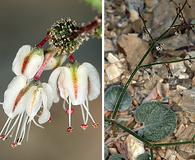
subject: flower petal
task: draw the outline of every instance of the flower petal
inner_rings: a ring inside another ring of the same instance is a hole
[[[79,105],[83,103],[87,98],[87,87],[88,89],[87,82],[87,71],[85,67],[83,66],[79,66],[78,69],[74,67],[70,68],[64,67],[65,77],[64,85],[67,90],[70,97],[71,101],[73,105]]]
[[[33,78],[41,66],[44,60],[44,54],[43,49],[38,48],[34,48],[32,51],[30,56],[29,59],[28,65],[27,65],[25,70],[24,70],[23,74],[29,79]]]
[[[17,98],[22,89],[26,86],[27,82],[27,79],[23,76],[17,76],[13,78],[13,79],[9,84],[7,89],[4,94],[4,98],[3,107],[4,111],[8,116],[13,118],[14,117],[25,110],[25,106],[23,105],[22,100],[23,97],[18,101]],[[18,102],[16,102],[17,100]]]
[[[26,57],[28,56],[31,51],[31,46],[29,45],[23,45],[18,51],[14,60],[12,64],[12,71],[17,75],[21,75],[22,73],[21,74],[22,69],[22,65],[25,58]]]
[[[42,114],[40,116],[38,120],[38,122],[39,124],[43,124],[47,122],[50,118],[51,115],[48,109],[43,108]]]
[[[60,92],[60,96],[65,100],[67,99],[68,95],[68,91],[65,87],[64,85],[65,79],[65,74],[64,69],[62,69],[60,75],[58,79],[58,87]]]
[[[53,91],[50,85],[46,83],[42,83],[43,91],[46,95],[47,99],[47,104],[46,105],[48,110],[50,110],[51,107],[53,103],[54,98]]]
[[[89,100],[92,100],[97,98],[100,93],[100,78],[98,73],[95,67],[89,63],[84,63],[81,65],[87,68],[88,78],[89,81],[87,82],[89,83],[88,86],[89,87],[88,90],[88,96]]]
[[[49,120],[50,116],[50,113],[48,107],[48,103],[50,103],[49,100],[50,102],[48,95],[47,97],[48,92],[47,94],[43,89],[42,94],[43,106],[43,110],[41,115],[40,116],[38,120],[39,124],[41,124],[45,123]]]
[[[49,85],[52,87],[53,91],[54,101],[53,99],[54,103],[57,103],[59,100],[58,88],[57,83],[59,76],[61,72],[62,67],[59,67],[55,69],[51,74],[48,81]]]
[[[33,78],[42,64],[44,59],[44,56],[43,49],[37,48],[33,48],[29,45],[23,45],[19,50],[13,62],[12,67],[13,72],[17,75],[24,75],[29,79]]]
[[[41,87],[37,86],[32,86],[32,88],[31,86],[27,92],[26,91],[25,98],[26,112],[29,117],[29,121],[32,120],[39,110],[42,105],[42,96],[41,94],[43,89]]]

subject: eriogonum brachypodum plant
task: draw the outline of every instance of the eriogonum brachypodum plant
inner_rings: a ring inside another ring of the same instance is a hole
[[[96,17],[93,21],[86,25],[81,26],[70,19],[62,19],[56,22],[48,31],[46,36],[39,44],[34,47],[27,45],[22,46],[18,51],[12,65],[12,70],[16,75],[10,83],[4,94],[3,108],[8,118],[3,127],[0,133],[0,139],[5,140],[10,136],[15,135],[11,146],[14,148],[22,143],[26,134],[27,140],[30,129],[31,122],[42,128],[41,124],[43,124],[51,120],[50,109],[53,103],[57,103],[59,100],[59,96],[63,98],[65,111],[68,115],[69,122],[67,131],[72,132],[71,121],[71,115],[73,112],[72,105],[80,105],[83,121],[81,128],[85,129],[88,127],[87,123],[89,118],[92,120],[94,129],[98,126],[91,114],[89,110],[89,101],[96,99],[100,93],[100,81],[98,73],[94,66],[86,62],[80,65],[75,59],[73,54],[86,39],[87,41],[90,37],[94,37],[98,28],[101,27],[101,17]],[[50,70],[55,69],[52,73],[49,79],[49,83],[43,83],[39,80],[44,70]],[[60,67],[64,62],[68,57],[68,63],[66,66]],[[42,48],[46,42],[50,42],[47,48]],[[65,106],[66,102],[68,106],[66,110]],[[38,117],[37,122],[36,121],[36,117]]]

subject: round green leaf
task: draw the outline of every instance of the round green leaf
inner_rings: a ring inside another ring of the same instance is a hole
[[[109,155],[109,151],[107,145],[104,145],[104,158],[106,159],[108,156]]]
[[[123,86],[119,85],[113,85],[111,86],[106,90],[105,95],[105,110],[108,111],[113,111],[117,100],[118,99],[121,92],[123,88]],[[120,104],[119,111],[122,112],[123,112],[127,110],[131,107],[132,99],[128,92],[126,92],[121,103]]]
[[[110,160],[125,160],[127,159],[122,156],[123,155],[118,154],[114,154],[110,156],[109,159]]]
[[[176,127],[176,114],[166,105],[162,104],[158,102],[149,102],[141,104],[136,110],[135,115],[136,120],[144,125],[143,128],[138,131],[138,134],[143,137],[150,141],[158,141],[164,138],[173,133]]]
[[[151,157],[149,153],[144,153],[140,155],[135,159],[138,160],[151,160]]]

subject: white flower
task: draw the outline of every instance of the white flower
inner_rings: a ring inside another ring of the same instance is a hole
[[[44,53],[43,49],[39,48],[34,48],[29,45],[24,45],[19,49],[15,58],[13,62],[12,67],[13,72],[17,75],[23,75],[27,77],[27,79],[29,79],[33,78],[41,66],[44,60]]]
[[[52,89],[49,85],[45,83],[41,84],[40,82],[32,81],[29,82],[25,76],[21,75],[22,76],[17,76],[12,80],[8,86],[8,87],[4,94],[4,102],[2,103],[4,111],[8,117],[8,118],[0,133],[0,137],[3,141],[4,140],[11,134],[11,135],[15,133],[14,142],[13,140],[12,147],[16,147],[16,146],[21,144],[25,136],[26,131],[30,130],[31,121],[33,121],[37,126],[41,127],[34,119],[40,109],[42,108],[42,112],[38,119],[38,123],[42,124],[48,121],[50,117],[50,113],[49,110],[51,107],[53,102]],[[28,133],[27,136],[28,138]]]
[[[88,101],[91,100],[89,101],[96,99],[100,93],[100,79],[97,71],[94,66],[89,63],[83,63],[82,65],[78,66],[78,64],[74,63],[75,64],[70,64],[70,67],[60,67],[54,70],[51,75],[49,79],[49,83],[53,89],[54,93],[54,101],[56,104],[59,100],[59,96],[63,98],[64,100],[64,108],[65,108],[69,118],[69,124],[67,131],[70,132],[72,131],[71,122],[71,115],[73,111],[73,110],[70,105],[80,105],[83,119],[83,123],[80,128],[86,129],[88,126],[87,124],[89,116],[93,122],[93,126],[96,127],[97,125],[89,110],[89,106]],[[65,102],[68,103],[68,107],[66,110],[65,106]]]

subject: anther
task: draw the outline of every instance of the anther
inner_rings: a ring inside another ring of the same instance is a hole
[[[5,135],[0,135],[0,140],[3,140],[5,137]]]
[[[11,142],[11,146],[13,149],[17,147],[17,143],[13,142],[12,144]]]
[[[99,127],[99,123],[94,123],[92,124],[93,128],[98,128]]]
[[[84,130],[86,130],[88,127],[88,125],[86,124],[82,124],[80,127]]]
[[[70,133],[74,130],[73,129],[72,127],[68,127],[67,130],[68,133]]]

